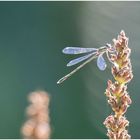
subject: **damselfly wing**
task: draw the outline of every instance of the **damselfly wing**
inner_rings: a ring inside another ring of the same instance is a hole
[[[100,70],[104,71],[105,70],[107,65],[103,57],[103,54],[100,54],[97,59],[97,65]]]
[[[79,54],[86,53],[94,51],[97,51],[99,49],[95,48],[87,48],[73,47],[67,47],[65,48],[61,51],[65,54]]]
[[[79,63],[83,61],[96,54],[98,52],[94,52],[89,54],[88,54],[84,56],[71,60],[67,65],[68,66],[72,66]]]

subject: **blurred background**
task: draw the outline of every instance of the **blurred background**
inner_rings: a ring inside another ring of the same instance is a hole
[[[133,102],[127,112],[126,116],[130,123],[129,132],[133,138],[140,138],[140,121],[139,117],[140,113],[140,93],[139,95],[140,85],[139,78],[140,66],[139,62],[140,58],[140,7],[140,2],[67,2],[51,2],[48,1],[44,2],[0,2],[0,138],[22,138],[20,131],[21,128],[26,119],[25,110],[28,105],[27,97],[29,93],[35,90],[44,90],[50,93],[50,104],[49,108],[52,132],[51,138],[67,139],[72,138],[86,139],[91,138],[106,138],[106,129],[103,124],[104,119],[111,113],[110,107],[107,103],[104,93],[107,86],[107,79],[113,79],[110,70],[110,63],[104,72],[98,70],[95,60],[76,73],[69,79],[60,85],[56,84],[57,80],[72,70],[77,66],[67,68],[66,65],[69,61],[78,56],[71,56],[62,54],[61,50],[67,46],[94,47],[99,47],[108,43],[112,43],[112,39],[117,37],[122,28],[126,33],[129,38],[129,46],[132,50],[131,58],[132,62],[134,78],[128,86],[128,90]]]

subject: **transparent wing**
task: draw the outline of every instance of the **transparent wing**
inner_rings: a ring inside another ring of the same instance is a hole
[[[103,57],[103,54],[100,54],[97,59],[97,65],[99,69],[103,71],[104,70],[105,70],[107,65]]]
[[[96,48],[87,48],[73,47],[67,47],[65,48],[61,51],[65,54],[78,54],[85,53],[99,50]]]
[[[81,57],[80,57],[70,61],[67,65],[68,66],[72,66],[87,59],[97,53],[95,52],[92,53]]]

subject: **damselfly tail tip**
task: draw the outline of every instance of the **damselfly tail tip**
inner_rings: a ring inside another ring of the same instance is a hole
[[[60,84],[67,79],[67,77],[63,77],[57,81],[57,84]]]
[[[58,80],[57,83],[58,84],[62,83],[61,82],[60,80],[62,79]]]
[[[60,84],[59,80],[58,82],[57,80],[57,84]]]

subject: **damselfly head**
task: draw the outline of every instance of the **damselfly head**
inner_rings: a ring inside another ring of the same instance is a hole
[[[110,44],[107,43],[106,46],[108,51],[111,52],[115,52],[116,49]]]
[[[105,46],[108,48],[112,48],[112,45],[107,43]]]

